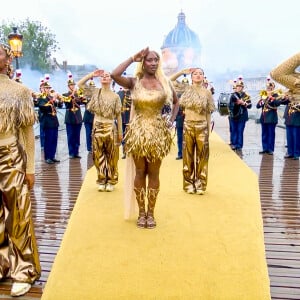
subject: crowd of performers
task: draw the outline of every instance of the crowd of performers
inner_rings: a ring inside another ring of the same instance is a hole
[[[71,75],[67,79],[68,91],[62,94],[57,93],[51,85],[50,78],[44,78],[40,84],[40,91],[36,94],[22,84],[20,72],[13,78],[11,65],[13,54],[8,46],[0,44],[0,113],[1,117],[0,132],[0,214],[1,218],[0,245],[0,279],[11,278],[13,282],[11,296],[19,296],[28,292],[35,280],[39,278],[41,271],[31,215],[30,192],[34,184],[34,137],[33,126],[37,119],[40,123],[40,138],[44,153],[45,163],[50,164],[60,163],[56,156],[59,123],[57,116],[57,109],[63,106],[66,110],[65,119],[69,159],[79,159],[80,135],[82,124],[86,124],[87,149],[92,155],[97,174],[96,182],[99,192],[113,192],[118,181],[119,148],[122,147],[122,158],[126,159],[125,198],[125,219],[135,215],[135,202],[138,207],[137,227],[151,229],[157,227],[154,212],[160,188],[159,174],[162,160],[170,151],[173,139],[172,134],[174,123],[177,123],[178,151],[177,159],[182,159],[183,190],[189,194],[204,195],[207,187],[209,154],[209,137],[212,127],[211,114],[216,110],[213,99],[214,90],[209,84],[202,69],[198,67],[181,70],[169,78],[164,74],[159,54],[147,47],[122,62],[111,72],[99,69],[86,75],[76,83]],[[300,64],[300,52],[280,65],[271,72],[272,78],[289,89],[287,93],[279,93],[274,82],[269,81],[257,104],[257,108],[262,109],[261,117],[263,154],[272,154],[274,150],[275,128],[277,121],[277,107],[282,104],[286,105],[285,119],[287,138],[287,158],[300,159],[300,83],[299,74],[295,70]],[[243,148],[243,133],[251,104],[250,96],[243,91],[244,83],[240,80],[235,84],[229,105],[229,117],[232,149],[238,150]],[[136,71],[134,76],[126,76],[126,70],[132,63],[136,63]],[[117,93],[112,89],[113,81],[122,87]],[[83,117],[80,109],[83,104],[86,108]],[[100,88],[94,82],[94,78],[99,78]],[[38,109],[38,117],[33,109],[35,105]],[[184,76],[183,80],[179,81],[179,76]]]

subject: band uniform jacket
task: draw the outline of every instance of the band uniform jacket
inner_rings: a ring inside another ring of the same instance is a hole
[[[82,102],[82,100],[78,95],[76,92],[74,98],[70,101],[64,101],[65,107],[66,108],[65,121],[66,124],[81,124],[83,120],[80,106]],[[70,97],[71,93],[69,92],[65,93],[62,95],[67,98]]]
[[[46,97],[42,97],[38,99],[38,106],[41,113],[40,116],[40,126],[42,126],[42,128],[54,128],[59,127],[59,123],[57,115],[57,107],[62,107],[62,104],[54,102],[53,106],[48,104],[50,99],[47,95]]]
[[[262,102],[260,101],[257,103],[256,108],[259,109],[261,108],[262,110],[260,117],[260,122],[264,124],[277,124],[278,122],[278,118],[277,107],[280,106],[281,102],[280,100],[276,99],[272,100],[271,101],[269,97]]]
[[[240,99],[244,100],[244,99],[249,96],[244,92],[237,93],[239,92],[237,92],[232,93],[232,94],[230,98],[229,105],[229,115],[232,120],[237,121],[248,121],[249,117],[248,116],[248,108],[249,110],[252,106],[251,102],[249,102],[249,104],[245,106],[236,104],[237,100]]]

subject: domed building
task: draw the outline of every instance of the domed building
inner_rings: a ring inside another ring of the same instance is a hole
[[[184,68],[194,67],[200,65],[201,47],[200,41],[198,35],[188,27],[185,20],[186,18],[184,13],[180,12],[178,16],[178,20],[177,24],[174,29],[169,32],[165,38],[162,47],[161,46],[163,67],[166,75],[170,75]]]

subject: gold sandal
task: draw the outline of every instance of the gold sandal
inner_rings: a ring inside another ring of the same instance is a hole
[[[153,216],[154,215],[148,215],[147,218],[147,225],[146,223],[147,228],[151,229],[156,227],[156,222]]]
[[[147,221],[146,216],[147,215],[143,214],[141,216],[140,214],[137,220],[137,227],[142,228],[146,228]]]

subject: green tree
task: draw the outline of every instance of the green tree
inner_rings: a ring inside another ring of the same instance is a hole
[[[22,49],[23,55],[19,62],[20,67],[29,66],[33,70],[37,70],[41,72],[51,72],[51,58],[54,53],[59,50],[58,43],[56,40],[56,36],[46,27],[42,25],[40,21],[31,21],[27,18],[25,21],[13,22],[9,21],[5,23],[3,21],[0,27],[0,41],[8,44],[8,36],[12,31],[12,27],[17,27],[19,33],[23,35],[23,47]]]

